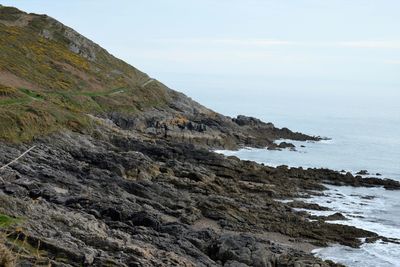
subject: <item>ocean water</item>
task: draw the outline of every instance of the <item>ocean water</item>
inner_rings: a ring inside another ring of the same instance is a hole
[[[306,210],[311,214],[325,216],[340,212],[345,216],[347,220],[331,221],[333,223],[350,225],[377,233],[400,242],[400,192],[386,190],[380,187],[374,188],[359,188],[347,186],[342,187],[327,185],[328,190],[324,192],[324,196],[318,196],[301,200],[322,205],[330,208],[330,211],[318,211]],[[377,171],[392,179],[400,180],[399,165],[390,165],[386,162],[387,169],[383,171],[380,158],[369,165],[362,165],[366,159],[358,161],[353,164],[351,157],[342,157],[349,161],[342,165],[335,160],[335,156],[340,156],[340,152],[332,148],[337,143],[333,140],[313,143],[307,142],[294,142],[297,146],[304,144],[306,148],[298,148],[299,152],[289,151],[269,151],[265,149],[244,149],[237,151],[216,151],[228,155],[234,155],[240,158],[259,162],[274,166],[283,164],[292,166],[325,167],[340,170],[340,166],[349,171],[364,169]],[[327,248],[322,248],[312,252],[324,259],[329,259],[346,265],[350,267],[395,267],[400,266],[400,244],[379,241],[374,243],[365,243],[358,249],[351,248],[339,245],[333,245]]]
[[[319,196],[307,200],[308,202],[317,203],[332,209],[332,210],[323,215],[328,215],[336,212],[340,212],[348,219],[341,221],[333,221],[329,223],[345,224],[372,231],[384,236],[400,240],[400,209],[399,192],[395,191],[387,191],[382,188],[366,188],[340,187],[328,186],[329,189],[324,197]],[[400,244],[382,242],[368,243],[363,244],[360,249],[355,249],[342,246],[333,246],[315,250],[314,253],[322,258],[329,259],[342,263],[348,266],[361,266],[368,267],[381,266],[383,267],[400,266]],[[313,211],[308,212],[313,213]]]
[[[360,170],[367,170],[372,174],[380,173],[384,177],[400,180],[400,91],[397,87],[377,85],[356,85],[344,82],[331,84],[327,83],[312,84],[301,81],[297,84],[274,80],[261,82],[250,79],[232,84],[226,84],[222,79],[193,82],[193,76],[186,79],[176,80],[173,87],[183,91],[194,99],[207,106],[226,115],[234,116],[241,114],[257,117],[267,122],[272,122],[279,127],[287,127],[293,130],[331,138],[329,141],[315,142],[294,142],[298,151],[271,151],[264,149],[253,149],[247,148],[236,151],[218,151],[227,155],[234,155],[242,159],[251,160],[273,166],[281,165],[311,167],[323,167],[339,170],[346,170],[354,173]],[[387,191],[382,188],[360,188],[328,186],[325,196],[311,198],[306,200],[332,208],[328,213],[341,212],[348,220],[331,222],[351,225],[378,233],[387,237],[400,239],[400,191]],[[317,256],[339,262],[351,267],[386,266],[400,266],[400,244],[377,242],[370,244],[364,244],[361,248],[357,249],[336,245],[314,251]]]
[[[293,142],[297,147],[297,152],[289,151],[268,151],[264,149],[244,149],[238,152],[231,152],[240,157],[275,166],[280,165],[311,167],[325,167],[337,170],[343,170],[355,172],[361,170],[367,170],[372,174],[380,173],[385,177],[400,180],[400,87],[392,86],[383,87],[379,85],[354,85],[343,82],[328,86],[323,81],[316,84],[309,84],[300,80],[298,85],[279,80],[267,80],[263,82],[253,79],[249,79],[233,84],[224,84],[226,76],[217,80],[192,82],[193,76],[177,81],[173,87],[184,92],[191,97],[203,104],[225,115],[233,117],[240,114],[257,117],[266,122],[272,122],[278,127],[287,127],[292,130],[314,135],[331,138],[331,140],[314,143]]]

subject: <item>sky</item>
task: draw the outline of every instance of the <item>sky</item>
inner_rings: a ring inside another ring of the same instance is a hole
[[[113,54],[172,87],[196,97],[207,91],[236,94],[239,98],[245,94],[261,94],[273,91],[315,93],[325,92],[342,96],[350,92],[377,95],[382,94],[400,97],[398,88],[400,84],[400,1],[396,0],[218,0],[72,0],[65,1],[45,0],[0,0],[3,5],[15,6],[25,11],[50,15],[96,42]]]

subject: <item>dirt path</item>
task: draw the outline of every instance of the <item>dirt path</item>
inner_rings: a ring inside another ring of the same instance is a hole
[[[141,86],[142,88],[149,84],[151,84],[149,83],[156,81],[153,79],[151,79],[146,82]]]
[[[34,96],[33,97],[32,92],[34,92],[21,89],[19,90],[27,96],[17,98],[5,99],[0,99],[0,106],[12,105],[23,104],[28,104],[32,102],[33,101],[40,101],[44,100],[43,97],[39,96]],[[125,93],[125,89],[119,89],[121,88],[117,89],[103,91],[95,92],[88,91],[76,92],[71,92],[70,95],[82,95],[90,97],[101,96],[109,96],[118,94]],[[48,94],[61,94],[58,92],[52,92]]]

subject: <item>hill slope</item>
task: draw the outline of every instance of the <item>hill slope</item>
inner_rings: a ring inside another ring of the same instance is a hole
[[[186,139],[194,143],[208,146],[235,148],[239,145],[249,145],[258,146],[273,145],[272,141],[277,138],[309,139],[316,140],[317,138],[291,132],[287,129],[277,129],[271,124],[266,124],[252,118],[241,117],[236,120],[218,114],[204,107],[182,94],[172,90],[137,69],[114,57],[98,45],[68,27],[45,15],[28,14],[11,7],[0,7],[0,97],[0,139],[8,141],[26,141],[65,128],[76,131],[89,130],[93,120],[88,114],[111,120],[123,128],[137,131],[157,138]]]
[[[100,112],[110,110],[134,112],[148,106],[162,105],[168,96],[165,90],[160,86],[149,85],[145,90],[141,85],[150,80],[148,76],[122,61],[115,58],[105,50],[76,32],[53,19],[44,15],[27,14],[14,8],[0,7],[0,48],[2,52],[0,56],[0,100],[2,128],[0,137],[26,140],[38,135],[62,127],[78,127],[88,122],[82,112]],[[24,126],[33,124],[39,127],[31,129]]]

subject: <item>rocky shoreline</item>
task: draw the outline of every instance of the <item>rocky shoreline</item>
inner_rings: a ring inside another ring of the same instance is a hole
[[[377,234],[353,227],[326,223],[324,218],[314,221],[305,212],[296,212],[293,207],[321,208],[304,202],[284,203],[275,200],[302,197],[324,191],[323,183],[358,186],[385,186],[391,189],[400,189],[399,182],[374,178],[362,178],[325,169],[309,169],[280,167],[274,168],[213,153],[203,147],[187,142],[158,138],[135,131],[123,129],[109,123],[98,123],[91,132],[83,133],[66,132],[40,138],[31,144],[0,144],[0,162],[8,162],[35,143],[35,149],[19,161],[0,173],[4,181],[0,183],[1,213],[20,220],[15,226],[7,228],[4,243],[13,251],[19,251],[18,264],[25,266],[39,262],[56,266],[79,266],[83,265],[104,266],[340,266],[334,263],[315,258],[305,246],[325,246],[333,242],[357,248],[361,243],[360,238],[379,239]]]

